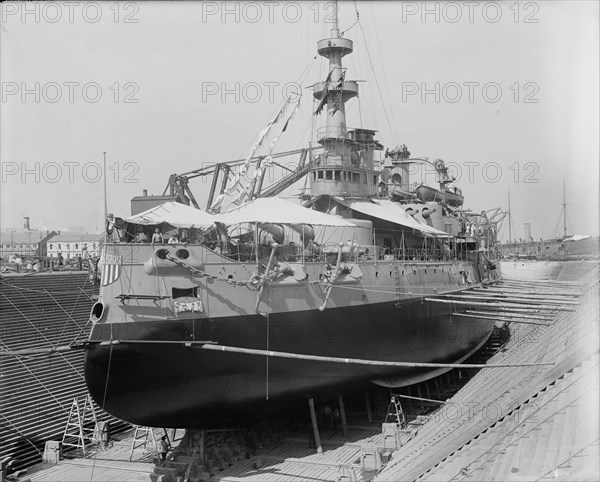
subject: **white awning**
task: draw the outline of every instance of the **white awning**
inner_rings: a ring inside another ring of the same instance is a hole
[[[413,218],[402,206],[389,200],[375,200],[371,201],[355,200],[342,200],[337,198],[335,199],[350,208],[363,214],[416,230],[429,235],[437,237],[451,237],[446,233],[434,228]]]
[[[578,241],[591,238],[591,236],[589,235],[582,235],[576,234],[571,237],[563,240],[564,241]]]
[[[241,206],[231,209],[226,212],[213,216],[214,221],[229,225],[248,223],[300,224],[307,224],[323,226],[352,227],[356,226],[340,217],[330,215],[314,210],[306,208],[302,206],[280,198],[272,197],[265,198],[258,198]]]
[[[203,211],[177,202],[169,201],[149,209],[141,213],[122,219],[126,222],[141,225],[156,225],[166,223],[174,227],[181,228],[196,228],[205,229],[214,226],[213,216]]]

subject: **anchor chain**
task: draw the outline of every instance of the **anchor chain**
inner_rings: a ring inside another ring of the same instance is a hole
[[[327,269],[323,274],[323,278],[325,279],[326,289],[325,297],[322,304],[319,308],[319,311],[324,311],[329,300],[333,287],[337,280],[340,275],[340,271],[342,264],[342,248],[344,244],[340,243],[337,258],[336,265],[333,271]]]
[[[248,281],[244,281],[236,280],[232,278],[225,278],[221,276],[209,274],[197,268],[193,267],[181,260],[174,257],[169,254],[166,254],[165,259],[169,260],[178,265],[200,277],[206,278],[213,281],[215,280],[223,282],[235,286],[244,286],[250,289],[258,290],[258,285],[261,284],[255,281],[256,275],[255,275]]]

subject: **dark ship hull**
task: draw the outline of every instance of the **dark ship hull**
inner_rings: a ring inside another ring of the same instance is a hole
[[[259,315],[197,320],[167,320],[158,322],[95,324],[91,340],[122,340],[119,344],[93,346],[86,353],[85,375],[90,393],[100,406],[115,416],[140,425],[168,427],[204,427],[229,424],[278,410],[292,399],[298,402],[303,396],[333,393],[338,390],[368,387],[372,380],[396,386],[408,385],[438,375],[448,369],[403,368],[303,360],[205,350],[198,345],[186,346],[168,341],[194,340],[213,341],[221,345],[343,358],[390,361],[453,363],[465,359],[487,340],[494,325],[490,321],[452,316],[449,305],[426,302],[418,299],[346,307],[273,314],[267,319]],[[123,340],[154,340],[158,343],[128,343]],[[269,340],[267,345],[267,325],[269,329]]]

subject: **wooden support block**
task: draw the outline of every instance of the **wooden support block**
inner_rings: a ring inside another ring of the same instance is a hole
[[[382,426],[383,444],[383,448],[391,450],[395,450],[399,448],[398,431],[398,427],[397,423],[383,423]]]
[[[45,446],[43,457],[43,461],[49,463],[58,463],[62,456],[62,445],[60,441],[46,441]]]

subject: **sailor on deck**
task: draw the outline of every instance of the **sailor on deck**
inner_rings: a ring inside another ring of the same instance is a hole
[[[152,236],[152,244],[163,244],[164,241],[161,233],[160,232],[159,228],[155,228],[155,231],[153,235]]]

